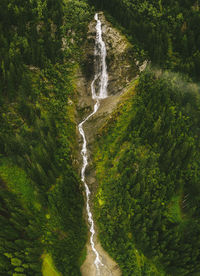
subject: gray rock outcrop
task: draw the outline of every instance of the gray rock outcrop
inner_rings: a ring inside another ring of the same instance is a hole
[[[123,90],[138,73],[139,72],[138,67],[134,62],[135,59],[134,54],[133,46],[129,43],[125,36],[123,35],[108,22],[102,12],[100,12],[99,17],[102,23],[103,38],[106,45],[107,53],[107,68],[109,77],[108,88],[108,95],[113,95],[121,93]],[[96,24],[94,19],[89,26],[88,34],[88,38],[86,46],[85,57],[85,70],[86,79],[90,82],[93,77],[94,67],[94,46],[96,33],[95,26]]]

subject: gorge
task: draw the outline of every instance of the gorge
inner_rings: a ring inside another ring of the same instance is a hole
[[[200,16],[199,1],[178,1],[84,0],[13,0],[0,2],[0,205],[0,275],[31,276],[197,276],[200,272],[200,184],[200,88],[199,84],[200,60]]]

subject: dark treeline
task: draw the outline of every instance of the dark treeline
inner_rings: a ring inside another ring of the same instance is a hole
[[[15,91],[19,86],[25,77],[24,66],[29,64],[43,68],[49,61],[53,63],[60,60],[62,56],[61,45],[61,28],[63,17],[63,5],[62,1],[56,1],[55,3],[49,0],[43,3],[37,0],[31,1],[17,1],[8,2],[10,1],[1,1],[1,8],[0,15],[1,19],[0,24],[0,34],[1,48],[0,52],[1,68],[0,67],[1,83],[0,90],[2,94],[13,99],[17,94]]]
[[[134,1],[126,0],[113,0],[109,1],[105,0],[90,0],[91,3],[96,5],[99,9],[104,9],[110,13],[116,20],[128,30],[128,34],[132,36],[132,40],[134,44],[138,45],[140,49],[144,49],[147,53],[148,58],[154,63],[161,66],[161,67],[186,73],[196,80],[200,80],[200,31],[198,27],[200,24],[199,1],[197,0],[162,1],[148,0],[142,1],[138,0]]]
[[[77,64],[81,59],[80,45],[86,37],[87,26],[91,16],[91,10],[84,1],[65,1],[39,0],[9,1],[3,0],[0,4],[0,41],[1,45],[0,56],[0,180],[0,275],[42,275],[42,262],[47,254],[52,256],[57,269],[65,275],[80,275],[80,266],[84,256],[83,250],[86,240],[86,227],[83,217],[83,195],[75,164],[77,142],[76,137],[74,115],[74,77]]]
[[[200,101],[199,90],[196,85],[187,83],[178,75],[172,73],[159,71],[153,72],[148,70],[140,78],[139,83],[130,95],[130,99],[120,106],[99,134],[99,139],[96,154],[96,162],[98,178],[100,183],[96,203],[96,215],[99,225],[99,234],[104,246],[120,265],[124,275],[197,275],[200,271],[200,244],[199,240],[200,230],[199,210],[200,194],[200,188],[199,184],[200,178],[199,168],[200,164],[200,144],[199,140],[200,112]],[[138,261],[140,255],[144,254],[148,261]]]

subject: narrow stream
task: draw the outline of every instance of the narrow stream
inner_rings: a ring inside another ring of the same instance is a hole
[[[86,206],[91,235],[90,238],[90,243],[93,251],[95,255],[95,259],[94,263],[98,274],[100,273],[100,266],[104,266],[100,260],[100,256],[95,246],[94,239],[95,231],[94,226],[94,222],[90,206],[90,195],[91,193],[87,184],[85,176],[85,173],[88,162],[87,144],[86,137],[83,127],[84,123],[86,122],[96,113],[100,106],[100,100],[107,97],[107,90],[108,78],[106,62],[106,47],[104,42],[102,38],[102,33],[101,20],[100,22],[97,12],[94,17],[96,21],[96,36],[94,54],[95,75],[91,85],[92,98],[95,100],[94,108],[93,112],[86,117],[78,126],[80,133],[83,139],[83,143],[82,147],[81,154],[83,158],[83,165],[81,171],[81,179],[84,184],[85,188],[86,196]]]

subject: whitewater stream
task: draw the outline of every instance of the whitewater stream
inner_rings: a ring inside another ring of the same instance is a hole
[[[86,207],[90,229],[91,234],[90,239],[90,243],[95,256],[95,260],[94,262],[96,269],[98,275],[100,275],[100,267],[105,265],[101,261],[99,253],[95,247],[94,238],[95,233],[93,216],[91,212],[90,203],[90,195],[91,193],[86,181],[85,173],[88,163],[88,159],[87,142],[85,133],[83,127],[86,122],[97,112],[100,106],[100,101],[108,96],[107,93],[108,78],[106,60],[106,47],[104,42],[102,38],[102,33],[101,20],[100,22],[97,12],[94,17],[96,21],[96,34],[94,54],[94,78],[91,84],[91,88],[92,98],[95,102],[93,112],[86,117],[78,126],[79,131],[83,139],[83,143],[81,153],[83,159],[83,163],[81,171],[81,179],[84,184],[85,188],[86,196]]]

